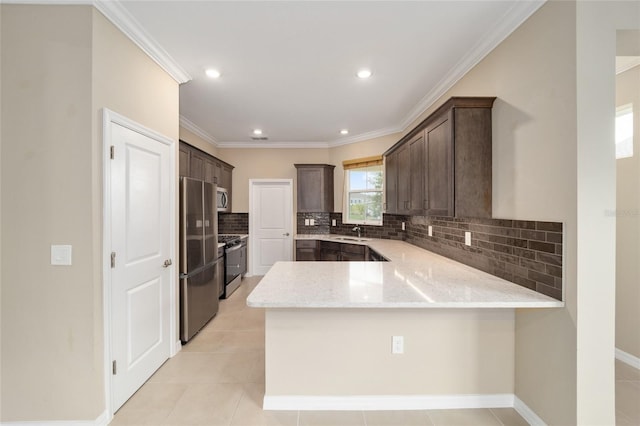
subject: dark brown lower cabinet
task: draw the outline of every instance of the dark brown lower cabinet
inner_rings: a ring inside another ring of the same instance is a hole
[[[315,261],[320,260],[319,252],[318,247],[318,240],[297,240],[296,243],[296,261]]]
[[[326,241],[320,241],[320,260],[325,261],[366,261],[366,251],[367,247],[362,245],[330,242]]]

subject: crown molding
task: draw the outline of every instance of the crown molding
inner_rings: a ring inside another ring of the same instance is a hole
[[[633,57],[633,59],[630,59],[624,63],[620,65],[616,64],[616,75],[620,74],[627,71],[640,65],[640,56],[636,56],[638,57]]]
[[[219,142],[215,138],[185,117],[182,115],[179,116],[179,126],[193,133],[204,140],[210,143],[216,147],[220,147]]]
[[[92,5],[99,11],[126,36],[153,60],[177,82],[180,84],[190,81],[192,78],[142,27],[138,21],[122,6],[119,0],[0,0],[0,4],[56,5]]]
[[[142,27],[140,23],[134,18],[118,0],[94,0],[89,4],[92,4],[110,21],[164,70],[179,84],[189,82],[192,78]]]
[[[514,2],[513,6],[509,9],[494,28],[483,37],[479,41],[469,53],[462,58],[430,92],[425,95],[398,126],[403,132],[407,128],[465,75],[510,35],[516,29],[548,0],[534,0],[532,1],[522,1]]]
[[[374,131],[363,133],[346,138],[342,138],[337,140],[331,141],[328,144],[329,148],[347,145],[377,138],[400,132],[404,129],[400,127],[387,127],[380,129]]]

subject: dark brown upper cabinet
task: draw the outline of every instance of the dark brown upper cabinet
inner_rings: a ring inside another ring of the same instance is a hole
[[[297,212],[333,212],[334,206],[334,165],[324,164],[295,164],[297,171]]]
[[[491,183],[492,171],[491,111],[495,97],[452,97],[385,153],[385,212],[398,214],[466,217],[491,217],[492,205]]]
[[[232,196],[231,192],[232,188],[232,174],[233,166],[190,145],[183,141],[180,141],[179,148],[179,176],[183,176],[201,180],[215,184],[219,187],[227,189],[227,194],[229,211],[231,211]]]

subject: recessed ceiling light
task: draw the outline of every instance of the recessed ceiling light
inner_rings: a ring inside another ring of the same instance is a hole
[[[340,132],[340,134],[345,135],[346,135],[350,132],[346,129],[342,129]]]
[[[218,78],[222,75],[221,74],[218,70],[214,69],[207,69],[205,72],[208,77],[213,78]]]
[[[356,74],[358,78],[362,79],[366,79],[370,77],[371,77],[372,73],[369,69],[361,69]]]
[[[261,129],[254,129],[253,132],[254,135],[262,135],[262,133],[263,133]]]

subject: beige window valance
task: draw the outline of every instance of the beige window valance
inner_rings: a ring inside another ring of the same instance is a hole
[[[344,170],[356,168],[360,168],[372,166],[383,165],[383,157],[380,155],[374,156],[356,159],[348,160],[343,161],[343,168]]]

